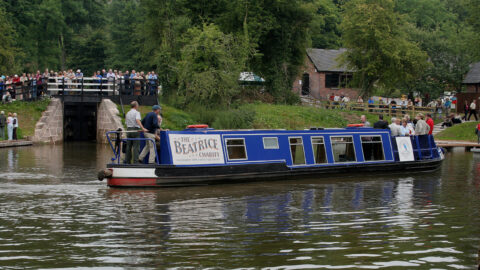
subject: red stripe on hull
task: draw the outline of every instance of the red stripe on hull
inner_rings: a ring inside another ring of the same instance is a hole
[[[107,181],[107,185],[111,187],[116,187],[114,186],[121,187],[138,187],[151,186],[155,186],[157,185],[156,178],[109,178]]]

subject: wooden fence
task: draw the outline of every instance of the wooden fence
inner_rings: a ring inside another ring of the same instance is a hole
[[[446,111],[445,109],[438,111],[433,107],[408,106],[392,105],[383,105],[377,104],[369,105],[368,103],[364,103],[350,102],[343,104],[339,102],[322,101],[322,107],[329,109],[349,110],[354,111],[362,111],[367,113],[380,115],[384,115],[384,117],[402,117],[408,114],[412,119],[419,113],[425,114],[430,113],[434,119],[442,119],[448,114],[455,111],[451,110]]]

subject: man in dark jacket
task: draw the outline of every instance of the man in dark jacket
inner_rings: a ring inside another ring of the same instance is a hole
[[[150,139],[146,141],[146,144],[139,156],[139,162],[142,162],[146,155],[150,153],[148,163],[155,163],[155,159],[156,155],[155,150],[155,138],[156,130],[160,128],[158,121],[158,116],[162,108],[158,105],[154,105],[152,108],[152,112],[150,112],[146,115],[142,121],[143,127],[149,131],[144,133],[145,138]]]
[[[4,111],[1,111],[0,114],[0,137],[3,141],[5,138],[5,133],[6,119]]]
[[[388,122],[384,121],[383,119],[383,115],[379,115],[379,121],[375,122],[373,127],[379,129],[386,129],[390,128],[388,126]]]

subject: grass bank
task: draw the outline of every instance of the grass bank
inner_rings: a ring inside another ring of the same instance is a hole
[[[461,124],[455,125],[444,130],[435,135],[435,139],[444,140],[453,140],[466,141],[477,142],[477,136],[475,133],[475,129],[479,122],[467,122]]]
[[[348,124],[353,123],[360,123],[359,117],[364,112],[323,109],[303,106],[285,105],[279,105],[260,103],[254,103],[250,104],[245,104],[230,110],[208,110],[200,108],[183,111],[168,105],[162,104],[164,120],[163,127],[173,130],[183,130],[187,125],[194,124],[207,124],[211,127],[218,129],[288,129],[292,130],[297,129],[303,129],[313,127],[324,127],[328,128],[339,127],[344,127]],[[372,124],[378,120],[378,116],[371,114],[366,114],[367,118]],[[152,109],[148,106],[141,106],[140,110],[142,117]],[[124,110],[128,111],[129,109],[126,105]]]
[[[23,139],[27,136],[34,136],[35,126],[37,122],[40,118],[43,111],[45,111],[50,101],[49,98],[45,100],[33,101],[31,102],[17,101],[7,104],[0,104],[0,111],[4,111],[7,117],[9,112],[13,113],[17,113],[18,123],[19,121],[19,127],[17,130],[17,134],[19,139]]]

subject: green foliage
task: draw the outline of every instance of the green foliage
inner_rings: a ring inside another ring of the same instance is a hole
[[[79,34],[74,37],[74,43],[71,50],[72,54],[69,60],[68,59],[69,66],[81,69],[85,76],[91,76],[95,70],[99,70],[105,67],[106,51],[105,53],[106,43],[105,37],[101,30],[94,30],[88,27]]]
[[[123,70],[129,70],[133,68],[137,68],[139,59],[138,51],[140,50],[140,44],[139,35],[137,29],[142,22],[142,18],[139,5],[137,1],[121,0],[113,1],[107,7],[107,14],[116,14],[110,17],[107,29],[107,37],[109,41],[109,46],[105,46],[105,52],[106,56],[105,65],[114,69]]]
[[[265,1],[243,0],[214,0],[208,1],[184,0],[5,0],[0,2],[0,73],[10,73],[48,68],[52,69],[79,68],[87,75],[100,68],[155,70],[159,75],[159,80],[165,97],[184,106],[192,101],[210,106],[227,106],[238,97],[237,75],[233,77],[233,72],[252,71],[266,79],[265,92],[274,102],[282,104],[295,104],[298,100],[290,94],[292,83],[305,59],[306,47],[329,48],[347,47],[351,49],[343,59],[356,69],[355,83],[367,94],[379,88],[388,93],[397,89],[403,93],[415,91],[433,96],[439,95],[445,90],[460,90],[462,80],[470,64],[480,60],[480,0],[271,0]],[[200,52],[191,49],[212,46]]]
[[[7,15],[3,7],[0,6],[0,33],[2,33],[0,36],[0,73],[4,74],[12,73],[16,71],[16,65],[19,64],[15,62],[15,55],[18,54],[18,50],[14,46],[15,37],[16,33],[10,23],[6,17]]]
[[[340,26],[341,19],[340,8],[334,4],[334,2],[330,0],[314,0],[310,3],[305,4],[307,8],[313,12],[312,19],[309,29],[309,33],[311,37],[312,47],[317,48],[336,49],[340,47],[341,41],[340,37],[341,35],[339,26]]]
[[[415,80],[420,73],[427,67],[427,55],[414,43],[410,41],[404,28],[405,23],[403,17],[394,12],[394,0],[351,0],[345,7],[345,12],[341,26],[343,31],[342,39],[345,47],[349,49],[343,56],[342,61],[355,71],[354,75],[354,84],[361,88],[365,97],[370,95],[375,85],[381,85],[387,88],[392,88],[399,84]]]
[[[204,124],[206,124],[210,126],[213,126],[213,124],[217,118],[221,113],[220,111],[213,109],[204,107],[204,106],[196,104],[191,104],[187,109],[187,110],[192,116],[195,123]]]
[[[209,107],[224,107],[229,105],[234,95],[238,93],[239,87],[237,80],[245,61],[239,53],[242,44],[231,35],[227,35],[223,33],[213,24],[205,24],[200,28],[194,27],[188,30],[184,37],[185,46],[181,49],[181,60],[178,64],[178,70],[179,86],[178,95],[185,97],[184,101],[188,103],[193,102]]]
[[[462,87],[461,82],[464,76],[468,71],[468,65],[474,61],[476,47],[471,45],[475,38],[475,34],[472,27],[459,19],[463,15],[450,11],[456,9],[451,2],[439,0],[410,0],[397,2],[397,10],[405,15],[409,22],[408,31],[413,40],[418,40],[421,48],[428,54],[431,65],[424,71],[418,79],[407,84],[406,87],[410,89],[424,94],[428,93],[432,97],[436,97],[442,94],[446,90],[453,90],[460,91]]]
[[[248,110],[248,108],[239,109],[231,110],[223,112],[217,116],[216,120],[213,122],[212,126],[217,129],[251,129],[253,126],[253,122],[255,119],[255,114],[256,114],[254,110]]]

